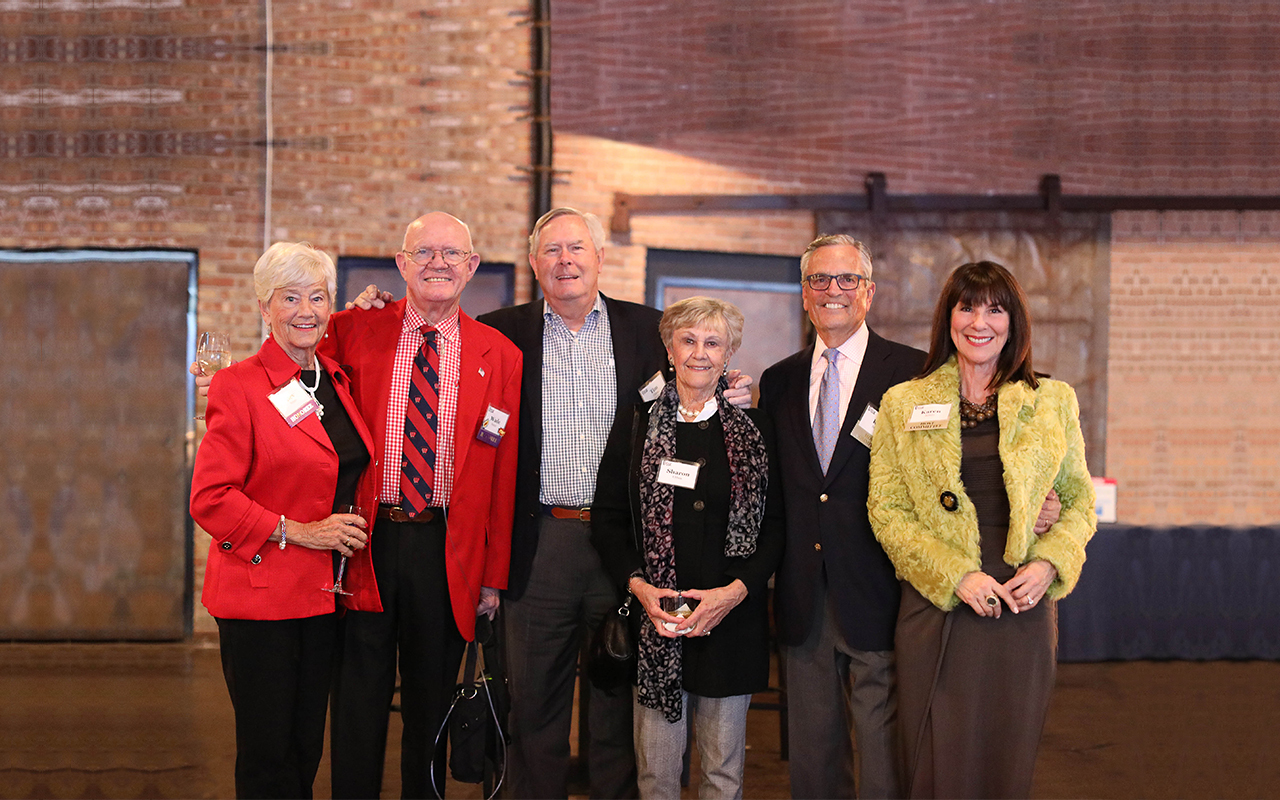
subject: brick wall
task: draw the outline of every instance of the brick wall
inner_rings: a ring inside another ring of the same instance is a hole
[[[198,250],[200,259],[199,328],[231,331],[237,358],[257,350],[261,320],[252,301],[251,270],[266,240],[307,240],[335,255],[386,255],[398,249],[405,224],[428,209],[450,210],[472,225],[477,247],[489,261],[522,258],[527,208],[528,86],[519,72],[529,67],[527,3],[519,0],[286,2],[273,3],[272,161],[268,185],[265,141],[266,77],[264,4],[255,0],[124,0],[95,4],[15,0],[0,10],[6,37],[2,103],[4,158],[0,196],[0,247],[163,246]],[[208,537],[196,532],[198,594]],[[212,630],[212,623],[197,602],[197,630]]]

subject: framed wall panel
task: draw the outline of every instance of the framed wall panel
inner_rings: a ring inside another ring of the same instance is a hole
[[[0,463],[0,526],[9,544],[0,555],[0,639],[176,639],[189,633],[191,614],[191,530],[187,507],[189,491],[189,444],[194,436],[192,385],[186,369],[194,354],[197,254],[187,251],[66,250],[38,252],[0,251],[0,290],[7,300],[0,308]]]

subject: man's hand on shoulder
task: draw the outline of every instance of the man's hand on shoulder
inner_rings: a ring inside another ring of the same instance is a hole
[[[726,376],[730,387],[725,393],[725,399],[734,406],[740,408],[750,408],[752,403],[752,394],[750,388],[753,383],[752,377],[737,369],[732,369]]]
[[[390,291],[379,291],[375,284],[369,284],[364,291],[353,300],[346,303],[345,309],[349,310],[355,308],[366,310],[384,307],[395,298]]]

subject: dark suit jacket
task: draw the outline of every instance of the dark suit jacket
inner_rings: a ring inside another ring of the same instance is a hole
[[[544,300],[539,299],[532,302],[491,312],[478,318],[505,335],[522,351],[524,358],[523,388],[520,405],[520,432],[514,529],[512,533],[510,572],[506,595],[519,600],[526,588],[538,543],[543,426],[542,379],[543,317]],[[640,401],[639,389],[655,372],[666,369],[667,357],[658,333],[661,312],[650,307],[602,296],[609,318],[617,379],[617,416]]]
[[[448,514],[447,571],[451,603],[458,629],[466,640],[472,640],[481,586],[501,589],[506,586],[513,507],[512,486],[515,476],[522,355],[507,339],[459,311],[461,355],[454,436],[455,481]],[[373,434],[376,460],[365,476],[380,484],[387,432],[386,420],[396,348],[403,324],[406,300],[402,299],[381,309],[335,312],[319,351],[350,367],[354,398]],[[369,553],[377,544],[377,533],[372,531],[368,548],[358,551],[347,566],[358,598],[367,591],[376,610],[382,611]],[[511,413],[503,440],[495,448],[475,438],[489,404]]]
[[[759,407],[770,416],[776,434],[786,520],[786,549],[776,580],[775,615],[780,641],[786,645],[801,645],[811,633],[816,604],[824,600],[817,591],[819,571],[825,568],[828,588],[835,600],[837,623],[848,645],[858,650],[881,651],[892,649],[900,592],[893,566],[873,534],[866,511],[870,451],[850,434],[869,402],[878,408],[882,395],[890,387],[916,376],[926,355],[913,348],[886,340],[870,330],[868,345],[827,474],[823,477],[815,448],[809,416],[809,379],[813,350],[812,345],[766,369],[760,381]]]
[[[228,619],[278,620],[307,617],[334,612],[334,596],[319,590],[333,581],[332,551],[289,546],[282,550],[268,539],[278,527],[280,514],[299,522],[321,521],[332,514],[339,459],[318,415],[312,413],[291,429],[268,397],[301,371],[274,340],[268,337],[257,354],[213,375],[207,412],[208,430],[195,459],[190,508],[193,518],[212,535],[201,600],[213,616]],[[331,378],[337,395],[365,445],[373,453],[373,440],[350,394],[348,377],[334,361],[319,357]],[[372,610],[357,596],[338,596],[342,604],[358,610]],[[356,503],[368,507],[376,499],[362,481]]]

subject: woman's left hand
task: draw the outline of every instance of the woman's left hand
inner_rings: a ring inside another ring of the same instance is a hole
[[[1050,562],[1043,560],[1035,560],[1020,566],[1014,577],[1003,585],[1014,597],[1018,610],[1028,610],[1038,603],[1058,575],[1056,568]]]
[[[694,589],[680,591],[681,596],[696,599],[700,602],[690,616],[685,620],[684,627],[686,637],[707,636],[720,623],[727,614],[747,597],[748,592],[744,583],[740,579],[736,579],[730,584],[721,588],[702,590]]]

